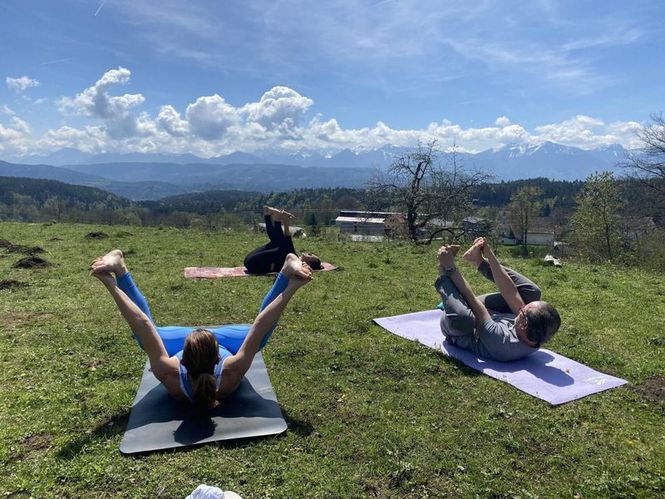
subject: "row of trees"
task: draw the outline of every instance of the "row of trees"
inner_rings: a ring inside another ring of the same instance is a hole
[[[528,246],[528,236],[532,220],[538,216],[552,216],[555,209],[566,214],[566,219],[561,221],[562,228],[569,230],[571,241],[579,255],[591,260],[622,260],[639,259],[645,248],[652,254],[659,254],[661,231],[656,227],[665,223],[665,122],[661,116],[653,116],[651,124],[639,132],[644,148],[631,155],[623,165],[631,175],[618,182],[610,171],[592,174],[584,183],[573,183],[570,190],[546,198],[543,188],[530,184],[512,192],[507,208],[525,253]],[[386,172],[375,177],[369,185],[369,203],[375,209],[393,210],[404,214],[408,238],[415,243],[431,243],[434,238],[446,234],[453,238],[461,237],[465,225],[460,221],[474,211],[473,194],[496,195],[496,184],[488,188],[487,175],[482,172],[466,172],[453,153],[447,163],[442,165],[436,143],[428,143],[397,159]],[[550,187],[546,180],[542,186]]]

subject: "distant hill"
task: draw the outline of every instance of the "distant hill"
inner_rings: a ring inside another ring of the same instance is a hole
[[[32,165],[16,164],[0,161],[0,177],[16,177],[54,180],[65,183],[98,188],[132,200],[143,200],[158,199],[169,196],[195,191],[196,189],[154,180],[142,182],[117,182],[92,173],[79,172],[64,168],[45,165]]]
[[[91,154],[72,149],[63,149],[46,156],[30,156],[9,158],[13,163],[44,164],[67,167],[79,171],[95,174],[90,165],[102,165],[96,174],[109,179],[110,172],[99,173],[110,165],[126,164],[179,165],[198,165],[198,170],[204,170],[202,165],[253,167],[275,165],[295,167],[343,169],[347,170],[384,168],[411,149],[399,146],[387,145],[372,150],[362,151],[343,150],[333,153],[304,149],[290,152],[278,151],[263,151],[251,153],[237,152],[222,156],[204,159],[190,154],[132,153],[126,154]],[[457,158],[460,164],[473,169],[481,169],[495,176],[496,180],[515,180],[527,178],[544,177],[556,180],[581,180],[597,170],[615,170],[616,164],[626,156],[626,150],[618,144],[587,150],[550,142],[544,142],[539,144],[511,144],[477,153],[458,153]],[[168,180],[162,177],[161,181],[180,183],[181,178]],[[133,182],[139,180],[134,177],[127,177],[120,180]],[[245,189],[251,187],[237,187],[242,184],[233,179],[235,187]],[[442,161],[450,160],[450,156],[443,154]],[[334,176],[326,174],[325,177],[338,181]],[[77,170],[76,166],[86,166],[85,170]],[[345,184],[327,186],[349,186]]]
[[[384,168],[409,149],[393,146],[386,146],[372,151],[356,152],[345,150],[329,157],[320,152],[302,150],[290,154],[274,153],[249,154],[238,152],[226,156],[204,160],[190,154],[178,155],[159,154],[93,155],[74,150],[63,150],[51,155],[54,160],[88,159],[89,163],[79,163],[62,166],[18,164],[0,161],[0,176],[41,178],[100,188],[132,200],[156,200],[166,197],[188,193],[215,190],[227,191],[282,192],[308,188],[362,188],[378,169]],[[480,170],[491,175],[495,181],[509,181],[540,177],[555,180],[582,180],[595,171],[608,170],[619,171],[616,165],[625,158],[626,151],[619,145],[587,150],[547,142],[539,144],[514,144],[476,154],[460,153],[455,158],[458,164],[468,170]],[[442,154],[440,159],[444,164],[452,159],[450,154]],[[101,159],[117,158],[118,161],[99,163]]]
[[[170,211],[187,211],[202,214],[219,212],[221,210],[232,211],[236,209],[240,203],[246,203],[255,201],[261,197],[261,193],[248,191],[224,190],[216,190],[212,191],[198,192],[164,198],[157,201],[144,201],[140,204],[153,210]]]
[[[69,184],[52,180],[36,179],[16,177],[0,177],[0,202],[10,204],[15,202],[15,194],[28,197],[39,206],[43,205],[49,198],[56,197],[66,204],[72,204],[87,207],[100,203],[111,209],[125,208],[131,205],[131,201],[108,192],[97,188]]]
[[[159,181],[184,187],[191,191],[213,190],[234,190],[264,192],[274,192],[287,191],[300,188],[336,187],[348,187],[355,188],[363,186],[375,172],[372,168],[344,169],[328,167],[307,167],[273,164],[244,164],[222,165],[209,164],[135,163],[110,163],[105,164],[71,165],[65,167],[76,172],[97,177],[101,177],[118,182],[152,182]]]

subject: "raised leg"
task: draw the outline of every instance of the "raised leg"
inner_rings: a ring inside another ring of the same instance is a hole
[[[521,274],[507,267],[503,266],[504,270],[515,284],[520,295],[525,304],[540,300],[541,296],[541,290],[536,284]],[[491,293],[478,297],[485,305],[490,310],[501,313],[511,313],[510,308],[500,293]],[[483,260],[478,267],[478,271],[489,280],[493,281],[493,277],[491,269],[487,261]]]

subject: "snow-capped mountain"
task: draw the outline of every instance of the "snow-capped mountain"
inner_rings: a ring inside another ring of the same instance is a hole
[[[355,151],[348,149],[336,152],[309,150],[305,149],[291,152],[275,151],[263,151],[248,153],[238,151],[227,155],[205,159],[189,154],[172,155],[168,154],[104,154],[94,155],[73,149],[64,149],[46,156],[9,157],[4,159],[23,164],[46,164],[54,166],[62,166],[134,163],[218,165],[285,165],[305,167],[348,168],[386,168],[400,156],[409,152],[409,148],[387,145],[370,151]],[[523,178],[543,177],[568,180],[583,179],[595,171],[608,170],[618,171],[617,165],[625,158],[626,150],[618,144],[588,150],[550,142],[535,143],[509,144],[477,153],[457,153],[457,162],[467,168],[486,172],[498,180],[511,180]],[[444,163],[451,156],[445,153],[442,158]]]

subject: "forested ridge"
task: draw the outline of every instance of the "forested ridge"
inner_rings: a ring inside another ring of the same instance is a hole
[[[263,205],[268,204],[295,210],[304,218],[315,216],[317,224],[328,225],[341,209],[367,209],[370,203],[365,189],[339,188],[320,188],[298,189],[287,192],[264,193],[233,190],[218,190],[172,196],[155,201],[132,201],[97,188],[74,185],[52,180],[11,177],[0,177],[0,219],[30,221],[58,220],[87,222],[186,225],[187,215],[237,214],[247,221],[248,214],[259,214]],[[474,193],[474,204],[480,211],[505,207],[515,193],[527,186],[542,190],[546,215],[550,206],[571,210],[575,207],[575,198],[584,186],[582,181],[555,181],[544,178],[479,184]],[[644,189],[644,183],[635,179],[618,180],[619,190],[634,213],[653,217],[659,224],[665,217],[655,189]],[[391,209],[376,203],[371,208]]]

